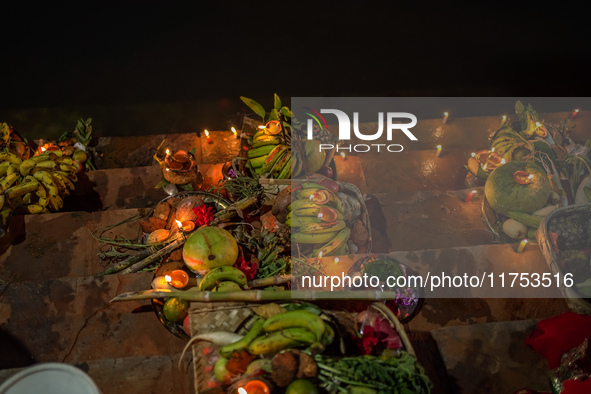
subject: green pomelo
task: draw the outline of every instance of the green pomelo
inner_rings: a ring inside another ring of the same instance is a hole
[[[183,259],[186,265],[192,270],[201,274],[205,274],[210,269],[221,266],[230,266],[234,264],[238,257],[238,245],[232,234],[225,230],[218,227],[204,227],[196,230],[189,236],[183,248]]]
[[[487,199],[491,207],[498,213],[505,215],[510,211],[519,211],[530,214],[546,205],[551,191],[551,188],[547,173],[539,166],[531,162],[517,161],[513,161],[500,166],[491,173],[486,182],[484,190]],[[524,171],[534,176],[529,184],[520,184],[515,181],[513,176],[516,171]]]
[[[319,170],[323,166],[326,156],[325,150],[320,150],[320,143],[315,140],[308,140],[305,144],[305,154],[306,168],[308,172],[313,173]]]

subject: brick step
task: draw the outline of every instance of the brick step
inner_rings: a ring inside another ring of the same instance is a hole
[[[149,289],[153,273],[138,273],[125,275],[75,277],[5,284],[0,300],[0,329],[21,344],[34,362],[64,362],[72,364],[87,363],[94,360],[134,357],[160,356],[171,357],[182,352],[186,342],[171,333],[159,322],[148,301],[117,303],[109,303],[114,296],[123,292]]]

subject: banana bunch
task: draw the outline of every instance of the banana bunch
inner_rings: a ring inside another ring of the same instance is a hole
[[[318,315],[306,310],[294,310],[275,315],[266,320],[260,318],[255,322],[250,330],[243,338],[238,341],[220,348],[219,353],[222,357],[230,358],[234,352],[246,350],[253,355],[271,355],[288,348],[312,346],[316,348],[323,348],[333,342],[336,332]]]
[[[286,219],[286,225],[291,226],[292,232],[292,242],[300,244],[308,244],[312,246],[312,251],[307,257],[323,257],[334,255],[343,255],[349,253],[347,243],[351,233],[344,220],[345,208],[340,198],[329,189],[313,182],[304,182],[299,190],[295,192],[296,199],[288,206],[289,212]]]
[[[503,158],[507,162],[511,161],[513,153],[516,149],[522,146],[525,139],[521,136],[509,126],[502,128],[497,132],[492,140],[491,146],[496,154]]]
[[[69,195],[75,188],[74,184],[77,180],[77,170],[71,158],[64,156],[60,150],[51,152],[47,151],[23,161],[20,157],[8,152],[0,152],[0,214],[4,222],[12,212],[23,213],[43,213],[53,211],[57,211],[63,207],[63,198]]]
[[[251,149],[247,153],[248,161],[248,165],[256,174],[261,175],[269,174],[271,178],[280,179],[288,179],[292,176],[296,176],[302,170],[302,162],[297,154],[291,151],[290,147],[282,142],[278,135],[281,129],[278,121],[269,121],[265,128],[260,130],[253,136]]]
[[[247,276],[240,270],[232,266],[219,266],[208,271],[203,277],[199,283],[199,291],[240,291],[247,288]]]

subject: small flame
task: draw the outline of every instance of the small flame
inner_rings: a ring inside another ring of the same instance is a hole
[[[483,169],[486,170],[487,169],[487,165],[489,163],[486,163],[485,165],[484,163]]]
[[[313,200],[314,196],[315,195],[310,195],[309,199],[312,200]]]
[[[471,154],[472,157],[475,157],[476,155],[475,151],[474,153],[473,151]]]
[[[322,258],[323,253],[321,250],[318,255],[318,258]]]
[[[477,192],[477,190],[472,190],[471,192],[472,194],[476,194]]]
[[[239,387],[238,389],[238,393],[241,394],[248,394],[246,390],[242,387]]]
[[[448,112],[444,112],[444,116],[447,117],[449,116],[449,113]]]
[[[41,152],[47,151],[46,150],[46,148],[42,147],[41,148]]]
[[[170,150],[168,149],[166,149],[166,154],[167,156],[170,155]]]
[[[209,138],[209,131],[206,129],[205,128],[204,132],[207,138],[208,136]]]
[[[505,116],[507,115],[503,115],[502,117],[503,121],[505,121],[507,117]]]
[[[321,213],[320,212],[317,216],[319,219],[323,217],[323,214]]]
[[[338,257],[335,257],[334,260],[335,263],[338,263],[340,261]]]
[[[237,135],[237,131],[236,131],[235,127],[231,127],[231,129],[235,137]]]
[[[579,109],[575,109],[574,112],[577,113],[579,112]]]
[[[494,147],[491,149],[491,153],[494,153],[495,152],[495,148]]]
[[[541,127],[541,123],[540,122],[536,122],[536,126],[539,127]]]
[[[178,220],[175,220],[176,223],[179,229],[182,230],[183,226],[182,227],[182,222]]]
[[[261,125],[257,127],[260,129],[264,129],[267,127],[265,125]]]
[[[345,153],[343,152],[340,153],[342,158],[345,159],[346,157]]]
[[[165,277],[165,281],[168,283],[170,283],[172,279],[171,276],[167,275]]]
[[[521,241],[521,245],[525,246],[529,241],[527,240],[529,239],[524,239]]]
[[[533,179],[534,175],[532,174],[531,174],[526,178],[531,179]]]
[[[504,158],[502,159],[501,160],[501,164],[505,164],[506,162]]]
[[[442,149],[442,145],[437,145],[437,149],[440,150]]]

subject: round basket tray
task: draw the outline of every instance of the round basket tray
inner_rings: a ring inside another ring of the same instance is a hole
[[[514,243],[518,241],[511,238],[505,234],[502,230],[502,223],[509,218],[495,212],[487,201],[486,196],[483,195],[481,208],[482,214],[482,220],[487,226],[489,230],[494,236],[494,241],[498,243]],[[538,240],[536,237],[536,241],[529,241],[530,244],[534,245],[538,244]]]
[[[589,298],[583,298],[574,288],[564,286],[564,279],[565,272],[561,269],[558,255],[551,239],[548,227],[551,220],[561,216],[574,214],[579,215],[583,212],[587,212],[591,213],[591,203],[567,206],[555,210],[548,215],[542,223],[536,233],[536,237],[546,261],[553,274],[558,274],[560,279],[559,283],[563,284],[560,288],[565,297],[570,309],[577,313],[586,314],[591,315],[591,303]]]
[[[190,314],[191,318],[191,331],[192,335],[200,334],[217,331],[224,331],[233,332],[244,335],[248,332],[255,320],[254,315],[250,308],[258,305],[250,303],[194,303],[191,306]],[[195,390],[197,394],[208,390],[208,384],[213,378],[213,372],[208,357],[218,350],[210,342],[195,342],[192,346],[195,383]],[[416,358],[416,354],[403,326],[390,309],[382,303],[372,303],[368,305],[381,316],[387,320],[400,337],[404,350]],[[336,322],[354,319],[355,315],[348,311],[336,311],[323,309],[322,313],[330,317],[331,321]]]

